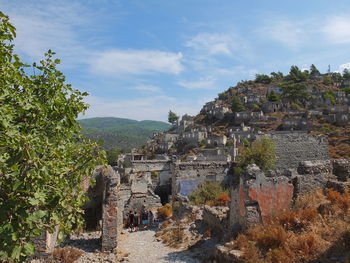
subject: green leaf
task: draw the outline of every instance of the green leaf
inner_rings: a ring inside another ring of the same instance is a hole
[[[19,259],[21,253],[22,247],[18,246],[16,246],[13,250],[11,256],[11,258],[15,259]]]

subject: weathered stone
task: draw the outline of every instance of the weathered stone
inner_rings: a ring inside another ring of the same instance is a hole
[[[350,179],[350,160],[348,159],[334,159],[333,161],[332,159],[333,167],[333,171],[334,175],[339,179],[337,180],[346,181]]]
[[[332,173],[332,162],[329,160],[318,160],[316,161],[303,161],[298,165],[297,172],[300,174],[305,175],[324,174],[328,174]]]

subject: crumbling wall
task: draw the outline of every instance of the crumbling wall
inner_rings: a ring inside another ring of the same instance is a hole
[[[197,187],[205,182],[222,182],[226,175],[228,166],[227,162],[173,162],[171,167],[172,179],[172,194],[173,198],[178,194],[186,196],[193,191],[197,189]]]
[[[104,186],[104,191],[102,207],[102,238],[101,247],[102,251],[108,251],[112,252],[117,246],[118,220],[118,215],[117,217],[118,209],[118,187],[120,183],[120,179],[118,176],[110,166],[109,166],[102,171]]]
[[[305,132],[274,132],[272,133],[265,134],[262,136],[269,136],[273,141],[276,148],[277,164],[276,162],[277,168],[284,169],[296,169],[301,161],[328,160],[328,141],[325,136],[313,135],[308,134]]]
[[[296,170],[279,170],[271,171],[265,174],[254,164],[247,167],[242,173],[238,181],[231,186],[230,193],[231,197],[229,217],[229,228],[232,232],[236,232],[243,228],[244,229],[261,222],[265,222],[290,208],[293,200],[302,195],[308,194],[317,189],[330,188],[340,191],[344,191],[347,186],[350,186],[350,159],[339,159],[335,160],[329,160],[307,161],[300,162]]]
[[[229,207],[224,206],[220,206],[212,207],[205,205],[203,211],[203,221],[206,226],[216,235],[221,237],[222,238],[225,234],[227,231],[228,222],[227,219],[227,215],[229,211]]]
[[[231,195],[232,201],[230,205],[230,214],[229,223],[231,229],[247,228],[260,222],[265,222],[270,218],[274,217],[284,211],[289,209],[293,198],[294,187],[289,177],[281,175],[268,177],[255,165],[249,165],[246,170],[242,174],[239,183],[232,187]]]

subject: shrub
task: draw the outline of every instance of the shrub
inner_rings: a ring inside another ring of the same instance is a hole
[[[157,213],[159,218],[164,219],[170,218],[171,217],[173,212],[172,209],[172,205],[169,203],[163,206],[159,208],[158,207]]]
[[[349,194],[341,194],[338,192],[331,189],[330,188],[327,192],[326,197],[330,200],[332,204],[336,204],[337,205],[345,211],[347,211],[350,207],[350,198]]]
[[[246,109],[244,105],[243,105],[239,96],[233,96],[231,102],[231,109],[233,112],[237,112],[244,111]]]
[[[271,139],[267,137],[254,141],[249,147],[242,148],[239,156],[238,157],[238,167],[242,170],[250,164],[255,164],[265,171],[271,169],[275,167],[276,160],[275,147]]]
[[[273,249],[281,247],[284,245],[288,237],[287,233],[283,227],[279,225],[259,225],[247,231],[248,238],[249,237],[256,242],[256,245],[261,249],[266,251],[270,249]]]
[[[205,183],[199,187],[196,191],[192,192],[189,196],[190,203],[194,205],[197,205],[210,204],[214,205],[214,200],[222,194],[227,193],[221,186],[220,184],[213,182],[208,182],[210,183]]]
[[[221,193],[215,198],[214,202],[214,206],[228,206],[228,205],[231,200],[228,194],[229,193],[223,192],[225,193]]]

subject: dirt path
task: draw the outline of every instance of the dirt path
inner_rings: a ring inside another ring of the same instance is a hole
[[[162,242],[157,241],[155,237],[155,230],[145,230],[131,233],[127,232],[121,235],[118,243],[118,247],[122,252],[129,253],[128,259],[130,263],[196,263],[200,263],[200,261],[191,258],[189,252],[185,251],[179,251],[175,249],[165,246]]]

